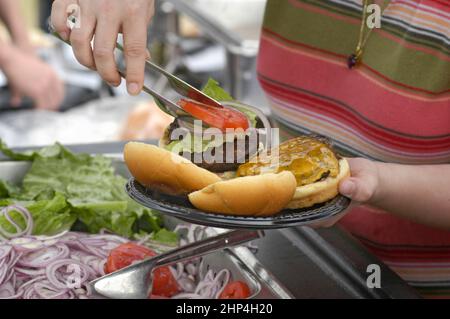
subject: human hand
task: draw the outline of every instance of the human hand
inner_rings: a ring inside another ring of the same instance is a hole
[[[352,199],[350,206],[343,212],[330,219],[324,221],[320,221],[310,227],[314,228],[325,228],[330,227],[337,223],[346,213],[352,210],[355,206],[363,204],[371,204],[376,201],[379,193],[377,189],[379,176],[377,163],[363,158],[346,158],[350,165],[351,177],[344,180],[339,184],[339,192],[343,195]]]
[[[379,192],[378,188],[379,182],[379,172],[377,163],[363,158],[349,158],[348,161],[350,166],[351,176],[340,183],[339,188],[339,192],[343,195],[350,198],[354,201],[361,204],[372,204],[377,201]]]
[[[121,82],[121,78],[117,70],[114,54],[118,33],[122,31],[124,38],[124,51],[127,68],[127,90],[132,95],[138,95],[143,86],[145,61],[148,55],[147,50],[147,27],[154,13],[154,0],[55,0],[53,4],[51,21],[55,29],[64,40],[70,40],[77,60],[83,65],[91,69],[95,69],[106,82],[113,86],[118,86]],[[69,5],[78,5],[80,25],[71,30],[67,25],[68,11]],[[91,42],[95,35],[94,43],[92,49]]]
[[[26,53],[19,49],[14,47],[9,47],[7,61],[2,67],[11,89],[12,95],[10,102],[12,106],[18,106],[21,102],[22,97],[27,96],[33,100],[36,108],[43,109],[56,110],[62,102],[64,97],[64,84],[50,66],[46,64],[33,55]]]
[[[32,44],[29,37],[28,33],[22,34],[15,34],[11,34],[12,41],[15,47],[19,49],[23,52],[31,54],[36,54],[36,49]]]

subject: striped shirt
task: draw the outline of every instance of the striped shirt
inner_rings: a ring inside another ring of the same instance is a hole
[[[376,1],[382,8],[381,28],[369,32],[361,63],[351,70],[347,67],[347,57],[354,52],[357,45],[362,17],[362,0],[268,0],[258,64],[259,79],[269,98],[274,116],[282,130],[285,138],[303,133],[317,133],[330,137],[343,155],[360,156],[380,161],[410,164],[450,163],[450,2],[446,0],[406,0]],[[406,280],[429,296],[441,296],[450,290],[450,233],[429,228],[385,214],[374,213],[373,209],[360,207],[348,214],[341,223]]]

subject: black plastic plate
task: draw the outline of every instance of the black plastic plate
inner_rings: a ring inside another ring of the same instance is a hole
[[[162,213],[191,223],[214,227],[236,229],[271,229],[284,228],[296,226],[306,226],[327,220],[346,210],[350,204],[350,199],[340,195],[325,203],[305,209],[285,210],[276,215],[268,217],[255,217],[233,216],[209,213],[196,209],[189,201],[187,197],[175,196],[168,195],[145,187],[132,178],[128,182],[126,186],[126,190],[130,197],[144,206],[161,212]]]

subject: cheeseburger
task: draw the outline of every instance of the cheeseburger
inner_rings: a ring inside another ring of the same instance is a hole
[[[155,189],[165,193],[186,196],[195,207],[206,212],[242,216],[269,216],[274,215],[285,209],[305,208],[324,203],[338,195],[338,185],[340,181],[350,175],[349,167],[347,161],[336,154],[326,140],[308,136],[304,136],[290,140],[267,152],[253,157],[246,163],[239,166],[234,177],[225,179],[215,173],[196,165],[187,159],[156,146],[139,143],[130,143],[126,145],[124,153],[126,163],[132,174],[140,183],[149,188]]]

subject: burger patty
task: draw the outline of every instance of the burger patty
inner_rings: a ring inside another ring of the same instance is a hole
[[[195,163],[196,165],[213,172],[220,173],[230,171],[235,171],[242,164],[246,162],[258,152],[259,136],[257,136],[257,145],[251,145],[249,136],[245,134],[245,151],[238,150],[238,147],[242,145],[242,142],[238,143],[237,136],[233,142],[226,142],[219,146],[208,148],[201,153],[195,152],[188,152],[180,153],[179,155],[183,156]],[[171,123],[166,132],[166,136],[169,143],[177,140],[171,137],[173,131],[180,128],[178,121],[176,120]],[[204,154],[205,153],[212,155],[212,160],[205,161]],[[232,157],[227,155],[227,151],[232,149],[233,151]],[[230,158],[231,157],[232,161],[226,161]],[[202,159],[199,164],[198,159]]]

